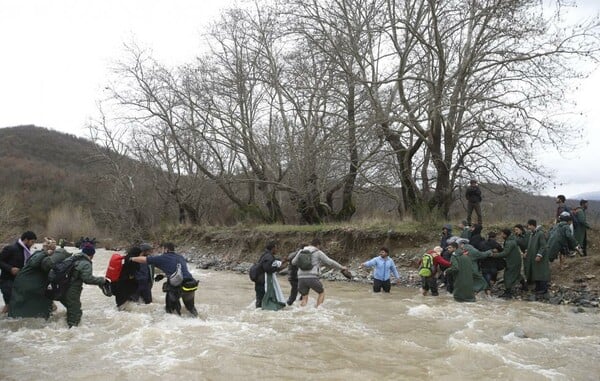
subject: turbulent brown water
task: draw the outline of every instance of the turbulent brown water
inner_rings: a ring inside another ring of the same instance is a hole
[[[106,298],[96,286],[84,286],[82,297],[84,313],[80,327],[67,329],[63,306],[49,320],[0,318],[0,380],[157,380],[161,379],[188,380],[416,380],[437,378],[447,380],[597,380],[600,373],[600,339],[598,328],[600,317],[596,311],[574,314],[571,307],[495,299],[466,304],[455,303],[451,296],[423,297],[414,289],[393,287],[391,294],[373,294],[368,285],[350,282],[324,282],[327,297],[324,304],[316,310],[314,294],[306,308],[295,306],[276,312],[255,310],[253,285],[245,275],[194,269],[193,273],[201,282],[195,299],[202,318],[195,319],[185,313],[183,317],[164,314],[164,298],[158,283],[153,290],[155,303],[148,305],[128,304],[126,311],[116,311],[113,298]],[[94,273],[99,276],[104,274],[110,253],[100,250],[94,258]],[[289,290],[287,280],[279,278],[285,293]]]

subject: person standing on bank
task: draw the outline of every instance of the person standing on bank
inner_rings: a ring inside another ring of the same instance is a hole
[[[312,268],[309,270],[303,270],[299,268],[298,273],[298,290],[302,297],[301,306],[305,306],[308,302],[308,296],[310,289],[311,289],[318,293],[316,307],[319,307],[324,301],[325,297],[324,288],[319,279],[320,269],[322,263],[330,267],[334,267],[342,271],[347,271],[346,267],[341,265],[337,262],[329,257],[320,250],[321,242],[319,238],[314,238],[309,246],[302,249],[311,251],[311,258]],[[292,262],[293,265],[297,265],[300,255],[296,255]]]
[[[483,225],[482,219],[481,204],[482,198],[480,189],[476,180],[472,179],[469,186],[467,188],[465,195],[467,202],[467,224],[471,225],[473,211],[475,211],[477,218],[477,224]]]
[[[527,223],[527,227],[530,232],[529,240],[524,261],[526,284],[528,288],[530,284],[535,284],[535,298],[538,300],[546,298],[548,290],[548,284],[550,280],[550,264],[545,233],[542,229],[542,226],[537,226],[537,221],[531,218]]]
[[[16,276],[21,269],[32,255],[30,250],[37,239],[37,236],[31,231],[26,231],[21,236],[14,244],[6,246],[3,249],[0,253],[0,267],[1,271],[0,276],[0,289],[5,304],[2,310],[2,313],[7,313],[9,308],[13,285]]]
[[[175,312],[181,316],[181,307],[179,299],[182,300],[186,308],[195,318],[199,315],[195,307],[195,292],[198,287],[198,281],[194,279],[188,268],[186,260],[183,256],[175,252],[175,245],[170,242],[166,242],[161,245],[163,249],[163,254],[155,256],[138,256],[130,258],[131,261],[142,264],[154,265],[164,272],[167,280],[163,286],[163,290],[166,294],[165,299],[165,306],[167,314]],[[171,284],[170,278],[179,271],[181,271],[182,280],[177,284]]]
[[[373,276],[373,292],[377,293],[381,291],[382,287],[384,292],[389,293],[391,288],[391,283],[390,276],[393,275],[397,281],[400,277],[394,262],[389,256],[389,249],[386,247],[380,247],[379,256],[375,257],[370,260],[360,264],[359,269],[364,267],[369,268],[374,267],[375,269]]]
[[[586,219],[586,214],[588,206],[588,201],[582,199],[580,202],[580,206],[577,210],[575,214],[577,221],[576,226],[574,223],[574,236],[578,243],[581,247],[582,252],[581,256],[587,256],[587,230],[591,228]]]

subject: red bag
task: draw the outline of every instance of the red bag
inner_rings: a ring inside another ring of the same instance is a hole
[[[119,280],[123,266],[123,262],[124,256],[117,253],[114,253],[111,257],[107,268],[105,277],[111,280],[111,282],[115,282]]]

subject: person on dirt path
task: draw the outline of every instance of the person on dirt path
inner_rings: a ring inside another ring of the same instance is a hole
[[[549,233],[548,244],[548,249],[547,247],[550,262],[554,261],[557,258],[559,258],[559,267],[562,271],[566,267],[565,260],[566,256],[572,256],[571,253],[574,249],[581,253],[581,249],[574,237],[572,231],[572,217],[570,212],[565,211],[560,214],[559,219],[560,222],[551,229]]]
[[[527,287],[535,283],[535,299],[544,299],[548,292],[548,285],[550,281],[550,263],[547,248],[546,236],[541,226],[537,226],[537,220],[531,219],[527,221],[527,227],[530,232],[530,236],[524,260],[524,271]]]
[[[308,296],[310,289],[314,290],[318,295],[316,303],[316,308],[324,302],[325,296],[324,288],[319,279],[321,264],[344,271],[348,271],[346,267],[341,265],[337,262],[327,256],[324,252],[320,250],[321,242],[319,238],[314,238],[309,246],[302,249],[311,251],[311,258],[312,268],[309,270],[303,270],[299,268],[298,273],[298,290],[302,297],[301,306],[305,306],[308,302]],[[297,265],[300,255],[297,255],[292,261],[292,265]]]
[[[394,262],[389,256],[389,249],[386,247],[380,247],[379,256],[375,257],[370,260],[360,264],[359,269],[364,267],[369,268],[373,267],[375,268],[373,276],[373,292],[377,293],[381,291],[382,287],[384,292],[389,293],[391,288],[391,275],[393,275],[397,281],[400,277]]]
[[[471,225],[473,211],[475,211],[477,218],[477,224],[481,225],[483,224],[482,219],[481,204],[482,198],[481,191],[478,184],[477,180],[471,179],[469,185],[466,190],[465,197],[467,201],[467,225]]]
[[[583,199],[580,202],[580,206],[575,213],[577,224],[574,228],[574,236],[578,243],[581,247],[582,252],[582,256],[587,256],[587,230],[591,228],[591,227],[587,221],[587,215],[588,201]]]

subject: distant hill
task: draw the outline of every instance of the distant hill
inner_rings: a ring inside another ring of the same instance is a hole
[[[594,192],[590,192],[582,193],[572,197],[574,199],[579,200],[583,199],[588,200],[600,201],[600,191],[596,191]]]
[[[11,195],[26,218],[25,225],[35,227],[44,226],[48,213],[52,208],[65,204],[86,206],[90,209],[94,209],[98,190],[95,185],[98,174],[102,172],[102,166],[94,158],[98,148],[93,142],[71,135],[31,125],[0,129],[0,195]]]
[[[24,219],[19,223],[20,227],[44,230],[50,210],[64,205],[81,206],[95,214],[94,218],[103,226],[119,229],[126,235],[134,224],[123,220],[123,216],[132,216],[154,227],[161,221],[177,221],[171,214],[177,212],[176,205],[166,203],[158,198],[152,180],[153,176],[137,176],[136,188],[138,201],[142,200],[143,208],[136,211],[129,209],[126,200],[127,194],[116,192],[117,199],[110,179],[106,177],[107,167],[98,154],[102,149],[89,140],[44,128],[29,125],[0,129],[0,197],[10,197],[11,206],[19,210]],[[525,223],[530,217],[547,226],[554,217],[556,205],[553,197],[534,195],[514,188],[491,184],[482,184],[484,224],[500,221],[508,226],[517,223]],[[380,194],[363,190],[356,195],[357,212],[355,219],[379,217],[397,219],[395,201]],[[450,212],[450,222],[456,224],[466,217],[466,203],[464,199],[464,189],[459,189]],[[600,222],[600,201],[590,201],[588,217],[593,224]],[[156,172],[131,158],[119,157],[127,165],[139,172]],[[581,195],[590,200],[600,200],[600,192]],[[225,204],[206,213],[221,213],[228,208]],[[568,201],[568,206],[575,206],[580,198],[573,198]],[[220,221],[213,216],[206,215],[206,221]],[[117,218],[121,218],[121,226],[117,227]],[[117,216],[116,210],[121,211],[121,216]]]

